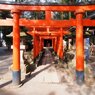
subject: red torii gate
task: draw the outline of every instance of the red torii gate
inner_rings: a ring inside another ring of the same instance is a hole
[[[85,19],[83,19],[83,15],[85,11],[90,11],[95,10],[95,5],[75,6],[65,6],[59,5],[61,6],[56,5],[52,6],[48,5],[34,5],[36,6],[28,5],[14,5],[8,4],[10,5],[4,4],[0,4],[0,10],[9,10],[11,11],[13,15],[13,19],[0,20],[0,26],[13,26],[13,82],[15,85],[19,85],[21,83],[20,66],[20,30],[19,26],[24,26],[36,28],[32,31],[28,33],[32,35],[33,35],[34,39],[34,57],[36,57],[41,49],[43,48],[43,39],[46,37],[53,40],[53,47],[54,49],[60,57],[61,59],[62,55],[62,47],[63,49],[62,40],[64,38],[62,38],[66,31],[64,29],[65,27],[76,26],[76,76],[77,80],[84,80],[84,47],[83,30],[83,26],[95,26],[95,20]],[[20,18],[20,12],[22,11],[45,11],[45,20],[29,20]],[[63,20],[52,20],[51,17],[51,12],[54,11],[66,11],[75,12],[76,18],[77,19]],[[47,30],[48,31],[40,32],[36,31],[37,26],[38,27],[41,28],[45,27]],[[50,28],[54,28],[55,31],[56,31],[56,28],[59,28],[59,30],[57,30],[57,32],[49,31],[52,29]],[[40,43],[41,45],[39,50],[38,51],[37,44],[35,43]],[[37,37],[38,35],[40,40],[37,40]],[[59,44],[57,48],[56,43],[58,43]]]
[[[34,27],[32,31],[30,27],[30,29],[27,33],[33,36],[34,38],[34,58],[36,58],[41,50],[42,50],[43,46],[44,45],[40,43],[43,43],[42,38],[44,40],[45,39],[49,39],[53,40],[52,43],[53,41],[52,45],[55,51],[61,59],[63,56],[63,37],[64,35],[70,33],[64,29],[60,28],[62,29],[58,28],[60,29],[56,28],[52,28],[51,30],[48,28],[46,28],[46,32],[44,29],[44,32],[42,27],[41,31],[34,30],[36,29]],[[60,44],[55,44],[58,43]]]

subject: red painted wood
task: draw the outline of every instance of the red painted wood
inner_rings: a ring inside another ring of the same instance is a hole
[[[45,11],[45,10],[50,11],[50,10],[53,11],[75,11],[79,9],[79,8],[82,9],[89,11],[95,10],[95,5],[94,4],[92,5],[88,5],[74,6],[72,5],[70,6],[71,5],[67,6],[69,5],[65,6],[59,5],[61,6],[56,5],[52,6],[50,5],[44,6],[46,5],[40,5],[42,6],[38,5],[39,6],[35,5],[36,6],[32,5],[34,6],[28,5],[20,5],[22,6],[18,5],[4,4],[0,4],[0,8],[1,10],[5,10],[18,9],[22,11],[42,11],[40,10]]]
[[[15,71],[19,71],[20,69],[20,34],[19,21],[19,16],[20,18],[19,12],[15,10],[14,12],[14,10],[12,11],[13,15],[13,70]]]
[[[76,30],[76,70],[79,71],[83,71],[84,69],[84,44],[83,31],[83,13],[80,13],[80,11],[76,13],[76,27],[77,25]]]

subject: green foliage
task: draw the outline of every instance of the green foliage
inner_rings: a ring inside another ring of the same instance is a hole
[[[43,11],[37,12],[39,11],[30,11],[32,12],[28,11],[23,11],[25,12],[22,12],[21,16],[22,18],[31,19],[45,19],[45,12]]]
[[[2,19],[11,18],[10,11],[6,10],[2,10],[4,11],[0,11],[0,18]]]

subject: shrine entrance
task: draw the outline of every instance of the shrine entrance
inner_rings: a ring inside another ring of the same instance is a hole
[[[95,5],[88,5],[82,6],[84,5],[79,6],[67,5],[64,6],[60,5],[34,5],[36,6],[28,5],[10,4],[0,4],[0,11],[6,10],[10,10],[13,17],[14,18],[8,19],[0,19],[0,26],[13,26],[13,67],[12,69],[13,79],[12,79],[14,84],[17,85],[18,85],[21,83],[20,60],[20,26],[24,26],[28,28],[28,32],[27,33],[33,36],[34,42],[34,47],[33,45],[34,51],[34,58],[36,58],[41,50],[42,50],[44,46],[52,46],[54,50],[61,59],[63,56],[64,51],[63,50],[63,36],[70,33],[68,29],[73,26],[77,27],[76,28],[76,80],[79,80],[84,81],[84,43],[83,30],[83,26],[95,26],[95,20],[90,20],[92,19],[86,18],[84,20],[84,14],[86,11],[90,11],[95,10]],[[20,18],[20,13],[24,11],[44,11],[45,13],[45,19],[41,20],[31,20],[23,18]],[[74,12],[75,18],[73,18],[66,20],[53,20],[52,17],[51,13],[56,11],[61,12]],[[47,44],[45,43],[50,42]]]
[[[52,47],[52,39],[44,39],[44,47]]]

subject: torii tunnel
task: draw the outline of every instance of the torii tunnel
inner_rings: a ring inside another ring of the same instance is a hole
[[[53,47],[55,52],[59,55],[60,58],[62,58],[63,54],[63,44],[62,46],[63,37],[64,35],[69,33],[66,28],[68,27],[75,26],[76,28],[76,79],[80,79],[83,80],[84,78],[84,44],[83,31],[83,27],[86,26],[95,26],[95,20],[91,20],[87,18],[85,18],[84,20],[83,15],[86,11],[91,11],[95,10],[95,5],[75,5],[77,6],[69,5],[52,5],[29,5],[11,4],[0,4],[0,11],[6,10],[10,10],[13,16],[13,19],[8,19],[4,20],[0,19],[0,26],[13,26],[13,66],[12,70],[13,76],[13,82],[15,85],[19,85],[21,83],[20,62],[20,26],[24,26],[28,28],[29,29],[28,33],[33,36],[34,40],[34,58],[36,58],[39,53],[43,48],[44,41],[42,40],[47,39],[51,39],[52,41],[52,47]],[[45,19],[43,20],[32,20],[20,18],[20,13],[23,11],[45,11]],[[76,17],[75,19],[63,20],[55,20],[51,19],[51,12],[55,12],[54,11],[70,12],[74,12]]]

